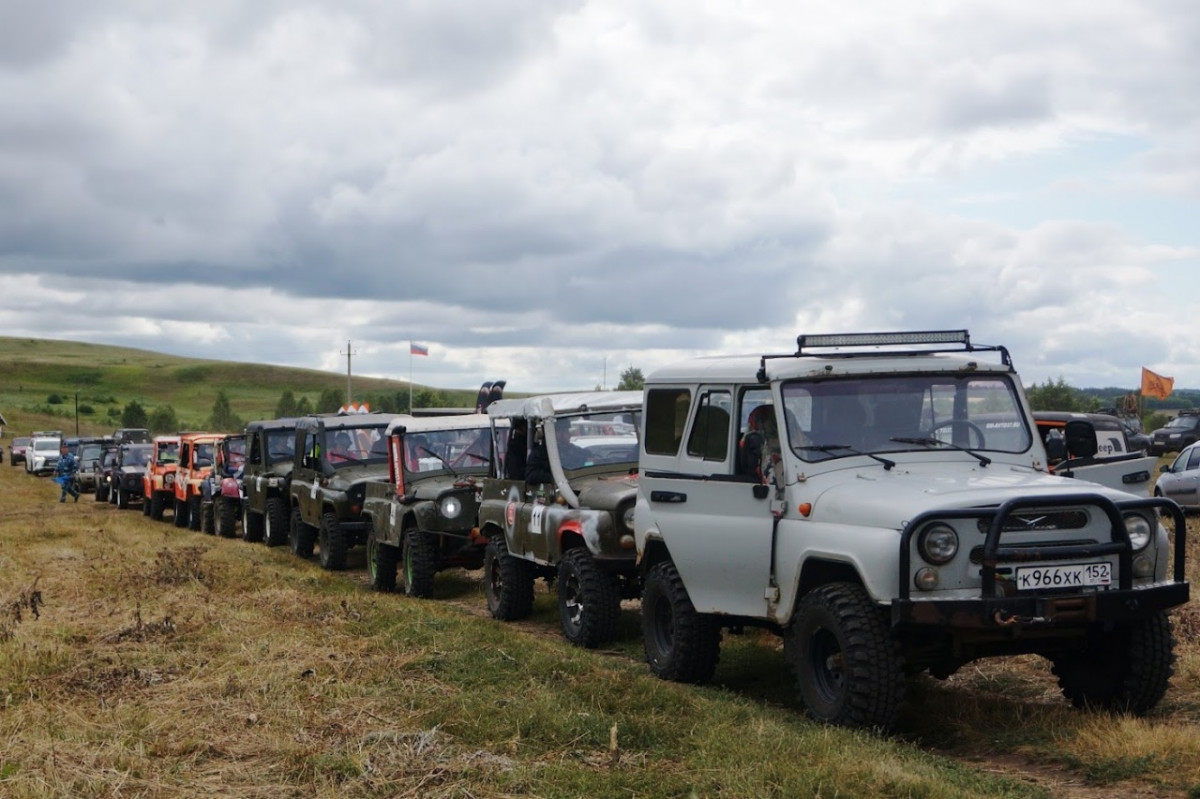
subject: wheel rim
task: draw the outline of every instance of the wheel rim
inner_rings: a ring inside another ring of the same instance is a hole
[[[573,570],[569,570],[567,577],[562,583],[561,588],[565,612],[565,622],[574,630],[578,630],[581,626],[582,618],[585,608],[578,574]]]
[[[494,605],[498,604],[503,588],[503,581],[499,557],[493,557],[489,565],[487,579],[488,596],[490,604]]]
[[[824,627],[813,631],[810,646],[810,662],[812,669],[814,688],[824,701],[831,703],[837,702],[843,694],[845,686],[844,659],[841,647],[835,635]]]
[[[373,586],[377,584],[379,571],[376,559],[378,552],[378,544],[374,535],[369,535],[367,542],[367,564],[368,574]]]

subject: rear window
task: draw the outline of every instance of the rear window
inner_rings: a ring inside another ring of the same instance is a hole
[[[685,388],[650,389],[646,394],[645,437],[645,447],[648,454],[673,456],[678,454],[683,438],[691,397],[690,389]]]

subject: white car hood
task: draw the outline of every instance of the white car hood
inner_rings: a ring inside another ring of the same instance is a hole
[[[899,530],[918,514],[934,509],[996,506],[1017,496],[1033,496],[1047,499],[1070,494],[1097,493],[1115,500],[1129,500],[1134,496],[1092,483],[994,463],[987,467],[940,462],[927,465],[897,464],[891,471],[878,464],[811,477],[806,489],[800,489],[801,501],[811,501],[813,508],[808,520]]]

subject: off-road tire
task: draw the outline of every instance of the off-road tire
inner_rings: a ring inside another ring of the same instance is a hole
[[[296,556],[307,559],[312,556],[317,537],[317,530],[302,520],[299,508],[295,508],[291,511],[289,530],[289,545],[291,550]]]
[[[584,648],[594,648],[615,640],[619,632],[621,589],[615,575],[601,570],[585,547],[576,547],[565,552],[558,566],[557,583],[558,603],[563,634],[571,643]]]
[[[94,497],[96,502],[107,502],[107,486],[100,482],[98,482],[95,490]]]
[[[433,595],[434,581],[437,570],[438,562],[436,543],[432,536],[425,532],[410,528],[404,532],[401,549],[401,557],[404,579],[404,593],[409,596],[420,598],[428,598]]]
[[[117,506],[118,490],[120,484],[119,480],[110,490],[107,498],[110,505]]]
[[[212,536],[216,533],[216,510],[214,502],[211,501],[207,503],[201,503],[199,515],[200,515],[200,527],[201,531]]]
[[[253,512],[248,505],[243,509],[242,530],[242,537],[244,541],[252,543],[263,541],[265,524],[263,515]]]
[[[322,513],[318,536],[318,560],[323,569],[330,571],[336,571],[345,569],[349,544],[346,533],[342,528],[336,515],[332,512]]]
[[[398,548],[386,543],[382,542],[372,520],[368,517],[367,551],[366,556],[369,579],[372,589],[381,592],[394,592],[396,587],[399,558]]]
[[[485,549],[483,569],[483,586],[488,608],[493,618],[507,621],[525,618],[531,613],[534,597],[534,571],[533,564],[523,559],[513,556],[508,552],[506,542],[502,534],[491,537]]]
[[[801,600],[794,624],[785,635],[785,657],[795,672],[798,693],[808,715],[822,722],[849,727],[888,730],[894,726],[904,697],[905,687],[902,656],[898,644],[891,636],[886,611],[875,605],[862,587],[851,583],[831,583],[816,588]]]
[[[282,497],[271,497],[266,500],[264,519],[264,530],[263,540],[267,547],[281,546],[288,543],[290,522],[288,505]]]
[[[647,662],[652,673],[661,678],[678,682],[700,684],[711,679],[719,659],[721,635],[720,625],[715,617],[697,612],[673,563],[666,560],[653,567],[646,576],[642,601],[643,642]]]
[[[176,528],[186,528],[188,525],[189,508],[186,501],[182,501],[177,498],[174,500],[173,523]]]
[[[1085,646],[1053,659],[1053,670],[1063,694],[1077,708],[1087,707],[1141,715],[1151,710],[1164,696],[1173,672],[1175,639],[1170,618],[1164,611],[1107,634],[1097,633],[1092,635]]]
[[[150,498],[143,496],[142,499],[142,512],[145,517],[150,518],[151,514],[151,502]]]
[[[193,531],[200,531],[202,527],[200,498],[198,495],[192,497],[185,501],[185,506],[187,509],[187,528]]]
[[[118,486],[117,493],[117,499],[116,504],[119,509],[128,509],[130,503],[129,494],[122,486]]]
[[[214,500],[214,509],[216,532],[220,537],[232,538],[237,536],[237,525],[239,506],[239,502],[222,497]]]

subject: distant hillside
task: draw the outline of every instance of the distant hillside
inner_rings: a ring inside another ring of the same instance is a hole
[[[80,407],[79,429],[82,434],[111,433],[127,403],[135,401],[150,411],[167,404],[175,411],[181,429],[202,429],[210,419],[219,391],[225,391],[232,413],[244,420],[271,418],[285,390],[290,390],[298,402],[305,397],[314,408],[324,392],[335,392],[344,401],[347,380],[344,374],[285,367],[177,357],[149,351],[67,341],[0,337],[0,411],[7,420],[10,434],[45,427],[74,431],[76,396]],[[353,377],[352,388],[356,402],[377,398],[407,402],[409,384],[405,381]],[[475,405],[475,391],[429,389],[418,384],[414,386],[414,405]]]

